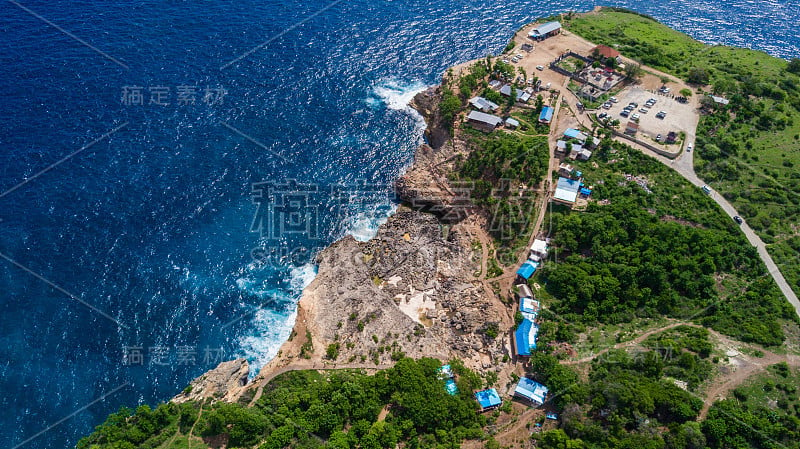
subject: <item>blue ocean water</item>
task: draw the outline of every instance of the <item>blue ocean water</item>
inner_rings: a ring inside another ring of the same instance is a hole
[[[0,447],[68,448],[118,407],[157,403],[177,393],[187,382],[222,360],[245,355],[258,367],[271,358],[290,332],[298,293],[314,277],[313,251],[348,233],[365,240],[394,207],[385,187],[407,167],[423,133],[421,119],[404,106],[414,93],[433,83],[452,64],[499,51],[516,28],[534,18],[570,9],[589,10],[595,2],[364,1],[282,1],[196,2],[163,0],[103,2],[7,1],[0,6],[0,65],[3,75],[0,121],[0,404]],[[610,2],[644,12],[701,40],[757,48],[784,58],[800,55],[800,6],[796,1],[630,1]],[[264,205],[273,201],[291,222],[293,211],[301,217],[293,226],[279,229]]]

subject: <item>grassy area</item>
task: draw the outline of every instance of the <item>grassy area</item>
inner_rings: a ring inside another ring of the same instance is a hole
[[[694,321],[741,340],[773,346],[783,343],[783,320],[796,319],[790,305],[782,297],[752,248],[737,227],[710,198],[669,168],[649,157],[616,142],[604,140],[592,161],[572,163],[584,173],[586,183],[593,188],[593,199],[605,203],[591,202],[586,212],[575,213],[559,207],[552,210],[554,251],[559,261],[546,264],[541,274],[547,282],[547,289],[556,299],[548,307],[567,322],[592,326],[598,322],[608,325],[631,323],[638,319],[664,315]],[[589,332],[589,347],[609,346],[608,335]]]
[[[797,416],[800,412],[800,399],[798,399],[798,389],[800,389],[800,370],[790,367],[783,363],[769,366],[764,374],[751,378],[733,391],[734,397],[749,407],[760,407],[772,409],[781,414],[791,414]]]
[[[558,62],[557,66],[561,68],[570,72],[577,72],[583,69],[587,65],[583,60],[570,56],[565,58]]]
[[[794,290],[800,294],[800,161],[800,76],[787,70],[788,62],[756,50],[706,45],[667,27],[646,16],[615,9],[606,8],[595,14],[576,16],[565,24],[566,28],[594,42],[614,46],[624,55],[693,83],[703,92],[727,97],[731,101],[727,107],[715,107],[708,103],[698,127],[695,159],[697,174],[733,203],[742,216],[767,244],[769,251]]]
[[[519,186],[523,184],[529,188],[536,186],[542,180],[547,169],[548,160],[546,136],[530,136],[500,132],[487,134],[465,128],[463,133],[470,152],[466,158],[458,163],[457,172],[451,175],[456,181],[473,183],[472,198],[475,203],[484,208],[489,216],[489,232],[495,241],[497,262],[505,266],[515,263],[519,253],[527,243],[536,215],[536,194],[527,189],[520,190]],[[488,276],[498,272],[490,266]]]

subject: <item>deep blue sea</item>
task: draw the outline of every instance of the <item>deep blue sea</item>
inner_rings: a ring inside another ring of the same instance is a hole
[[[399,1],[241,0],[234,2],[162,0],[137,1],[11,0],[0,3],[0,336],[0,448],[68,448],[118,407],[158,403],[178,393],[190,380],[224,360],[244,355],[259,367],[274,355],[293,325],[296,298],[315,273],[312,252],[349,232],[364,240],[395,207],[386,187],[408,166],[422,137],[422,122],[405,105],[415,92],[435,83],[449,65],[500,51],[515,29],[534,18],[570,9],[586,11],[597,4],[589,1]],[[757,48],[784,58],[800,55],[800,4],[795,1],[636,1],[611,2],[642,11],[701,40]]]

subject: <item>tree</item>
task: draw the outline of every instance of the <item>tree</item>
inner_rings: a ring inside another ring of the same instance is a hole
[[[681,96],[685,97],[689,98],[688,97],[692,96],[692,90],[688,88],[684,88],[679,91],[679,92]]]
[[[692,84],[703,85],[708,83],[710,77],[708,71],[704,68],[698,67],[694,67],[689,70],[687,77],[687,81]]]
[[[440,109],[443,121],[448,128],[450,128],[457,112],[461,109],[461,100],[448,89],[443,89],[442,98]]]
[[[786,69],[788,72],[800,75],[800,58],[795,57],[795,58],[790,59]]]
[[[635,79],[642,75],[642,70],[640,64],[631,62],[626,64],[624,70],[626,75],[631,79]]]

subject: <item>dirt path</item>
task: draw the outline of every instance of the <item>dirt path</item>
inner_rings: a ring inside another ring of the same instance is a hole
[[[752,376],[763,371],[769,366],[777,363],[785,362],[794,368],[800,366],[800,356],[788,354],[778,354],[756,346],[734,340],[718,332],[693,323],[679,321],[675,321],[669,324],[646,332],[629,341],[619,343],[604,349],[595,354],[575,360],[561,361],[562,365],[575,365],[589,362],[613,349],[630,348],[637,346],[651,336],[679,326],[686,326],[707,329],[711,337],[717,341],[716,347],[721,350],[734,351],[737,355],[730,356],[733,360],[734,367],[731,372],[722,375],[713,380],[703,398],[703,406],[698,416],[698,421],[704,420],[714,402],[727,396],[729,392],[736,388]],[[744,354],[738,349],[756,349],[764,353],[763,357],[752,357]]]
[[[742,384],[749,378],[763,371],[769,366],[777,363],[786,362],[789,366],[796,367],[800,366],[800,357],[789,354],[777,354],[763,349],[759,349],[765,356],[756,358],[746,355],[733,348],[743,346],[742,343],[731,339],[714,331],[709,330],[714,337],[720,342],[720,346],[736,351],[737,355],[732,357],[736,366],[734,370],[713,380],[705,394],[703,406],[698,417],[698,421],[704,420],[714,402],[720,399],[724,399],[728,393]]]
[[[575,360],[562,361],[561,364],[568,365],[574,365],[589,362],[613,349],[633,347],[641,343],[650,336],[683,325],[694,327],[702,327],[690,323],[679,321],[675,321],[668,325],[657,328],[641,334],[634,339],[624,342],[618,343],[610,347],[604,349],[594,354]]]

